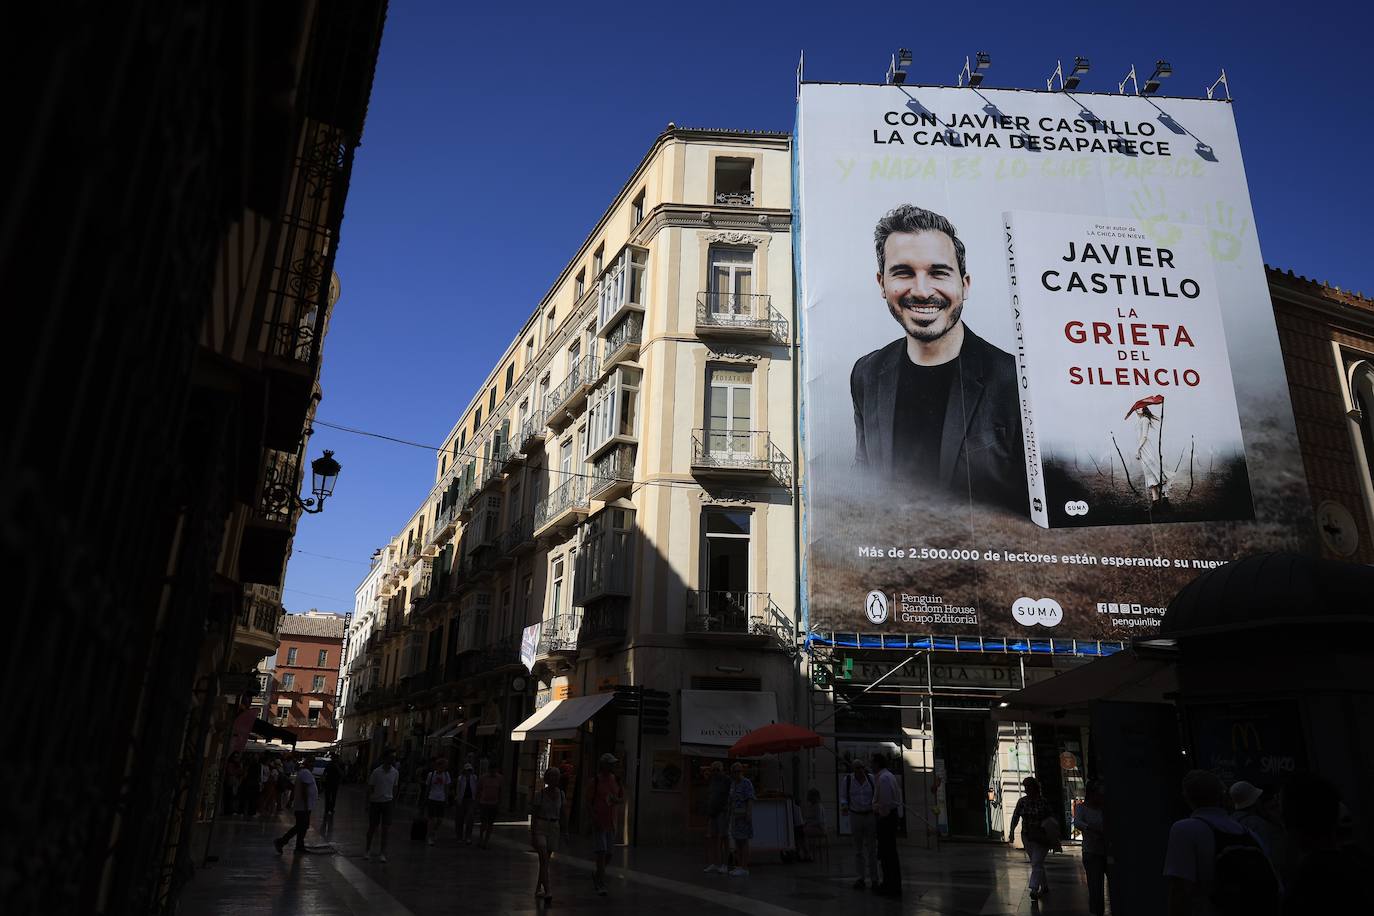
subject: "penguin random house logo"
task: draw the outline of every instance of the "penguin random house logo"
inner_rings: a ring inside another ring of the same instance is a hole
[[[869,622],[876,625],[883,623],[889,618],[889,605],[887,596],[880,590],[871,590],[865,598],[865,613]]]
[[[1055,599],[1049,598],[1034,599],[1027,597],[1021,597],[1012,605],[1012,614],[1017,623],[1025,627],[1041,626],[1049,628],[1057,626],[1063,620],[1063,609]]]

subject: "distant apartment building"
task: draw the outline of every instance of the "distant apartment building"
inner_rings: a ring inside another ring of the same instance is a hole
[[[334,742],[336,738],[336,696],[343,647],[348,621],[344,615],[323,613],[314,610],[301,614],[287,614],[282,620],[276,665],[272,723],[286,728],[295,733],[299,749],[306,750]]]
[[[466,403],[435,461],[433,490],[381,552],[359,591],[353,658],[349,661],[345,732],[370,754],[387,745],[412,758],[438,751],[504,770],[514,808],[544,765],[564,767],[575,804],[600,754],[615,753],[627,781],[640,787],[625,807],[625,837],[650,844],[680,838],[684,824],[703,822],[702,768],[746,730],[772,721],[792,720],[805,707],[796,666],[797,586],[790,162],[788,134],[684,129],[669,126],[657,139]],[[614,699],[617,686],[663,691],[640,711],[635,698]],[[522,663],[522,635],[531,652]]]
[[[342,745],[345,759],[351,761],[357,759],[361,746],[368,743],[369,734],[362,716],[349,714],[354,698],[369,691],[379,673],[375,660],[375,632],[378,618],[378,600],[383,576],[382,551],[378,550],[374,555],[369,573],[355,591],[355,604],[347,635],[342,666],[337,739]]]

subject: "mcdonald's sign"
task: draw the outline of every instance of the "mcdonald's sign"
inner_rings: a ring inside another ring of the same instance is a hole
[[[1259,730],[1253,722],[1234,722],[1231,727],[1231,749],[1233,753],[1262,753],[1264,749]]]

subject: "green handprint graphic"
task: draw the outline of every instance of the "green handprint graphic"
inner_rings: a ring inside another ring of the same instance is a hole
[[[1234,208],[1223,201],[1217,201],[1214,208],[1209,209],[1207,213],[1207,222],[1209,226],[1209,248],[1215,261],[1232,261],[1239,257],[1243,238],[1248,230],[1248,220],[1243,218],[1237,223]]]
[[[1181,228],[1173,224],[1167,211],[1165,194],[1162,188],[1152,189],[1148,187],[1142,187],[1133,193],[1130,208],[1133,215],[1140,221],[1142,230],[1159,245],[1166,246],[1176,243],[1182,236]],[[1176,218],[1181,220],[1184,214],[1179,214]]]

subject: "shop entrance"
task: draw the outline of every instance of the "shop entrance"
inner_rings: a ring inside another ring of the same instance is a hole
[[[934,721],[934,757],[944,763],[944,794],[949,834],[956,837],[986,839],[991,834],[988,789],[990,782],[989,765],[995,745],[990,736],[990,720],[987,716],[950,714],[937,716]]]

